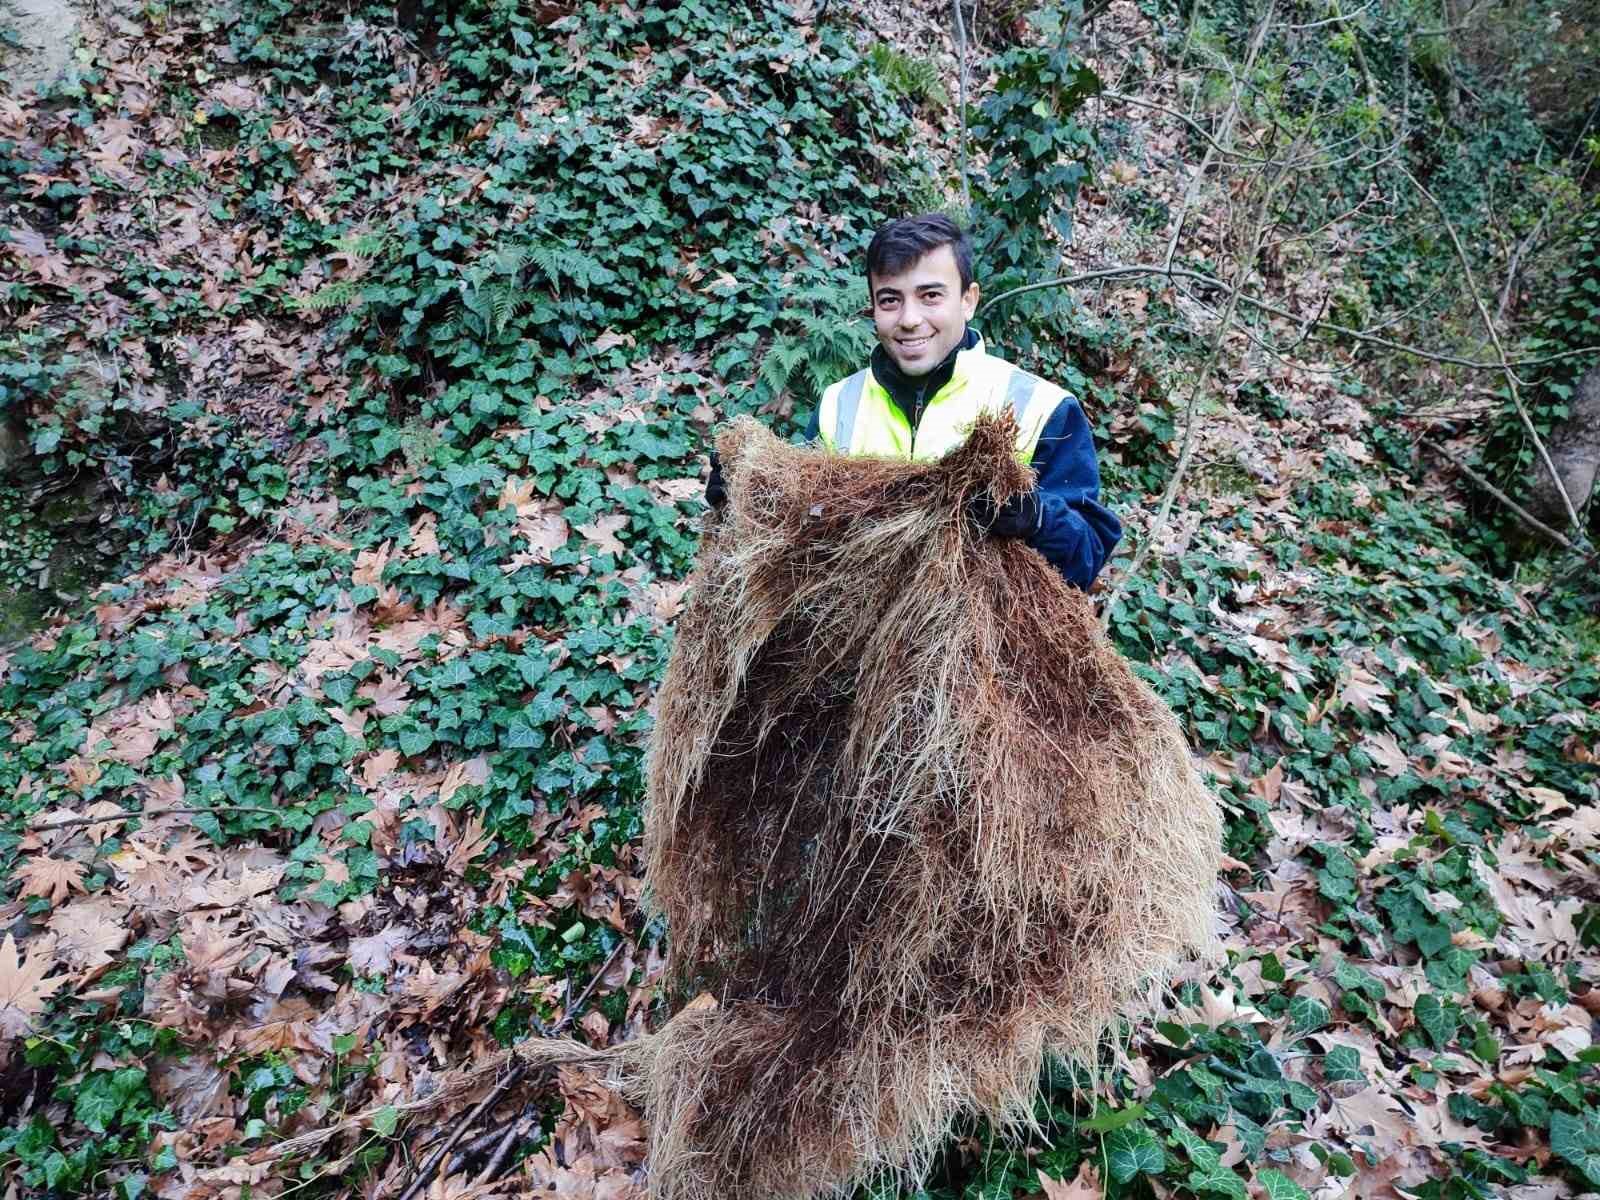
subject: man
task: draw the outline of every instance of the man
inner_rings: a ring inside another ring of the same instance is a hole
[[[1078,401],[1067,392],[988,353],[981,337],[968,327],[981,293],[973,278],[971,243],[962,229],[943,215],[928,214],[893,221],[877,232],[867,251],[866,274],[878,342],[868,367],[826,389],[807,435],[842,453],[935,460],[961,444],[979,412],[1011,410],[1017,417],[1019,455],[1026,455],[1038,478],[1035,489],[997,505],[986,494],[973,498],[968,516],[989,536],[1020,538],[1040,552],[1072,585],[1088,590],[1122,533],[1118,519],[1099,503],[1099,475],[1091,433]],[[714,506],[727,497],[715,458],[705,494]]]

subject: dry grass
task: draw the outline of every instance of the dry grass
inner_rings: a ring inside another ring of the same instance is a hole
[[[732,501],[706,539],[662,693],[650,765],[647,882],[671,934],[670,980],[680,1000],[708,990],[719,1006],[687,1011],[629,1052],[624,1078],[651,1118],[653,1192],[673,1200],[807,1196],[842,1191],[881,1171],[922,1173],[957,1113],[978,1110],[1004,1125],[1025,1124],[1047,1050],[1088,1062],[1118,1012],[1191,953],[1210,953],[1220,822],[1173,717],[1103,639],[1088,601],[1025,545],[975,538],[960,516],[964,499],[985,486],[1001,497],[1029,484],[1008,418],[980,423],[965,447],[931,466],[837,456],[780,442],[752,420],[737,421],[718,441]]]

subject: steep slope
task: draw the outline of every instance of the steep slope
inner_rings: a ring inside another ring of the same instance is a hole
[[[817,380],[865,351],[853,256],[881,216],[960,195],[951,70],[932,70],[935,18],[704,2],[667,8],[470,3],[338,9],[253,0],[230,8],[150,7],[136,27],[87,29],[89,60],[52,98],[0,97],[0,200],[6,211],[2,402],[26,419],[43,470],[101,472],[126,490],[127,572],[4,657],[5,932],[0,944],[0,1160],[32,1191],[193,1196],[402,1186],[431,1120],[447,1126],[487,1081],[430,1113],[404,1107],[517,1038],[568,1024],[599,1044],[659,1022],[660,937],[637,914],[640,750],[695,538],[704,434],[718,419],[749,410],[792,430]],[[940,1194],[1002,1195],[1078,1176],[1124,1193],[1377,1195],[1397,1179],[1415,1194],[1559,1196],[1600,1185],[1596,1051],[1596,670],[1594,630],[1477,565],[1474,522],[1414,448],[1421,424],[1367,389],[1395,370],[1281,317],[1219,325],[1225,292],[1142,272],[1078,287],[1079,308],[996,307],[984,329],[1082,392],[1100,431],[1110,497],[1153,554],[1135,575],[1119,557],[1104,593],[1116,642],[1178,712],[1231,812],[1227,969],[1188,981],[1168,1019],[1132,1030],[1100,1095],[1044,1080],[1037,1142],[1015,1152],[971,1130],[929,1185]],[[1075,114],[1101,141],[1063,270],[1161,263],[1180,220],[1191,269],[1236,253],[1244,226],[1225,172],[1200,168],[1230,109],[1196,84],[1186,45],[1220,74],[1249,34],[1114,3],[1081,49],[1111,92]],[[568,1071],[553,1088],[509,1091],[472,1131],[449,1187],[529,1154],[499,1187],[619,1195],[635,1185],[642,1131],[615,1095]],[[1280,300],[1353,305],[1371,286],[1357,270],[1286,243],[1262,258]],[[1189,414],[1202,417],[1172,520],[1153,519]],[[285,1137],[333,1133],[294,1168],[251,1159]],[[902,30],[899,55],[859,53],[865,28]],[[1234,153],[1259,157],[1269,127],[1235,120]],[[998,21],[972,34],[994,50],[1018,31]],[[1001,76],[1054,69],[1042,49]],[[998,135],[969,146],[976,182]],[[973,47],[973,94],[996,94]]]

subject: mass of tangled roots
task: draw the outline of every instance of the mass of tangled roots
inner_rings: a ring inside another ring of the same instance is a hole
[[[1108,645],[1085,598],[1023,543],[981,537],[963,521],[963,500],[986,488],[1000,500],[1032,482],[1013,452],[1014,426],[1009,417],[981,420],[965,446],[934,465],[852,458],[784,443],[747,418],[726,429],[718,443],[731,501],[706,536],[662,691],[650,758],[647,884],[670,930],[670,983],[679,1000],[709,992],[717,1005],[692,1005],[634,1050],[629,1085],[652,1121],[652,1190],[672,1200],[799,1197],[844,1190],[883,1171],[921,1174],[958,1113],[979,1112],[1005,1126],[1026,1123],[1046,1052],[1092,1061],[1098,1041],[1132,998],[1191,954],[1211,951],[1220,821],[1172,715]]]

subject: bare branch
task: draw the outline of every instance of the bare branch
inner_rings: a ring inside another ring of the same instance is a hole
[[[1563,534],[1539,520],[1475,470],[1453,455],[1438,443],[1424,438],[1422,443],[1448,461],[1465,475],[1475,484],[1497,500],[1530,529],[1572,553],[1584,553],[1588,546],[1575,543]]]
[[[521,1079],[528,1069],[528,1062],[519,1062],[509,1070],[484,1098],[456,1122],[450,1135],[430,1157],[402,1194],[399,1200],[413,1200],[431,1181],[454,1147],[474,1124],[487,1112]],[[575,1002],[568,1005],[561,1019],[551,1028],[549,1036],[553,1037],[565,1031],[629,941],[620,937],[618,942]],[[497,1148],[497,1158],[503,1163],[503,1151],[508,1154],[511,1134],[507,1133],[508,1142]]]
[[[1226,306],[1206,359],[1191,388],[1185,412],[1185,426],[1177,463],[1165,489],[1156,516],[1127,569],[1119,578],[1103,609],[1102,622],[1109,626],[1112,612],[1130,580],[1137,576],[1152,547],[1157,544],[1166,526],[1194,452],[1198,422],[1198,402],[1219,359],[1236,314],[1245,281],[1254,269],[1268,226],[1268,213],[1277,190],[1289,176],[1288,168],[1280,168],[1264,190],[1257,208],[1246,248],[1237,263]]]
[[[73,827],[114,823],[137,819],[144,819],[172,815],[191,815],[207,813],[242,812],[281,814],[282,809],[262,806],[228,805],[211,806],[183,806],[132,811],[104,816],[70,818],[44,824],[27,827],[27,832],[46,832]]]
[[[952,0],[957,39],[959,61],[958,76],[959,152],[959,164],[964,208],[970,214],[972,206],[968,170],[967,100],[968,48],[965,21],[962,9],[962,0]]]
[[[1508,359],[1494,321],[1487,309],[1472,274],[1471,265],[1453,223],[1437,199],[1401,164],[1397,168],[1432,205],[1448,233],[1463,271],[1465,283],[1494,346],[1505,377],[1512,402],[1543,463],[1547,469],[1566,510],[1572,528],[1581,535],[1582,525],[1561,477],[1554,464],[1521,399],[1517,378]]]
[[[1230,285],[1214,276],[1188,269],[1151,264],[1116,264],[1073,275],[1035,282],[1010,289],[985,302],[982,311],[988,310],[1006,300],[1029,292],[1057,287],[1073,286],[1098,280],[1129,279],[1152,275],[1193,281],[1218,290],[1228,290]],[[1600,346],[1585,347],[1537,357],[1490,362],[1482,362],[1426,349],[1318,319],[1311,327],[1364,343],[1382,346],[1413,357],[1480,370],[1501,371],[1508,365],[1515,367],[1536,365],[1578,356],[1600,354]],[[1241,292],[1239,302],[1248,306],[1302,324],[1306,319],[1299,314]]]
[[[1171,267],[1191,207],[1219,146],[1230,145],[1245,88],[1240,75],[1247,77],[1254,68],[1272,20],[1275,0],[1268,0],[1260,22],[1253,34],[1242,70],[1239,75],[1234,75],[1229,103],[1219,124],[1217,135],[1213,138],[1208,137],[1208,148],[1200,165],[1191,177],[1181,202],[1164,258],[1166,265]]]

